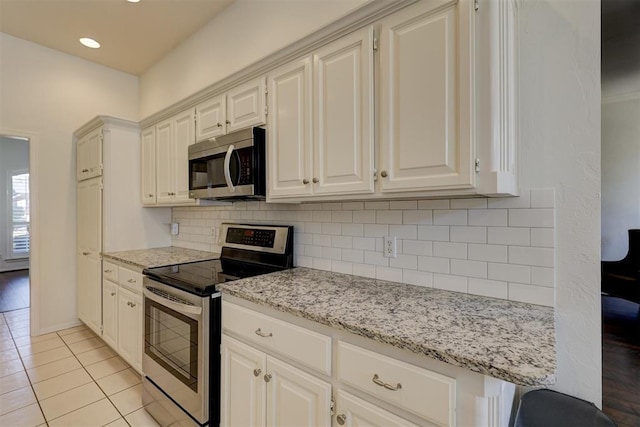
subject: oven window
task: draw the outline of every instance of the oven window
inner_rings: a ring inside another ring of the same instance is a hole
[[[179,380],[197,393],[198,377],[198,321],[187,317],[149,299],[145,299],[145,353]]]

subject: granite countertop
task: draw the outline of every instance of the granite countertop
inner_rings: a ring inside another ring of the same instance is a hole
[[[160,248],[154,248],[102,253],[103,258],[121,262],[141,268],[146,268],[163,266],[214,259],[220,258],[220,254],[177,247],[162,247]]]
[[[219,286],[223,294],[227,294],[385,343],[476,372],[517,384],[529,386],[550,385],[555,383],[556,362],[554,312],[552,308],[360,277],[305,268],[297,268],[227,283]]]

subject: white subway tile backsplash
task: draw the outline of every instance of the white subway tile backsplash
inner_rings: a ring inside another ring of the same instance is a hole
[[[508,252],[508,262],[512,264],[518,264],[545,267],[554,267],[554,250],[550,248],[538,248],[530,247],[510,246]]]
[[[455,199],[450,201],[450,209],[478,209],[487,208],[487,199],[482,199],[473,198],[469,199]]]
[[[555,287],[555,276],[553,268],[535,267],[531,267],[531,284],[540,286],[549,287]]]
[[[412,255],[401,254],[394,258],[389,258],[389,266],[395,268],[406,269],[417,270],[418,266],[417,261],[417,255]]]
[[[433,285],[433,273],[420,271],[410,270],[405,269],[403,272],[403,277],[402,282],[408,284],[430,287]]]
[[[508,299],[508,285],[506,282],[473,278],[469,278],[468,283],[468,292],[474,294],[493,298]]]
[[[294,265],[432,287],[553,306],[555,281],[555,209],[555,189],[524,189],[520,198],[480,198],[445,200],[413,200],[357,202],[338,202],[292,205],[261,202],[242,202],[227,206],[173,208],[173,221],[180,222],[181,234],[173,237],[173,246],[210,251],[220,251],[219,243],[212,238],[223,221],[285,224],[294,225]],[[383,254],[383,236],[397,236],[397,258],[384,258]]]
[[[555,238],[554,233],[555,229],[551,228],[531,228],[531,246],[542,247],[547,247],[551,248],[555,246]]]
[[[453,242],[480,243],[486,243],[487,239],[487,228],[485,227],[454,226],[450,226],[450,240]]]
[[[376,279],[391,281],[396,282],[402,282],[402,277],[403,269],[391,268],[376,266]]]
[[[399,210],[376,210],[376,223],[381,224],[403,224],[403,211]]]
[[[487,278],[487,262],[455,259],[450,259],[450,270],[451,274],[456,275],[469,277],[482,278]]]
[[[417,225],[389,225],[389,236],[395,236],[400,239],[417,239],[418,236],[417,231]]]
[[[526,246],[530,246],[530,230],[526,228],[492,227],[488,227],[487,239],[488,243],[493,244],[500,244],[511,245]]]
[[[488,279],[497,280],[507,282],[515,282],[525,284],[531,283],[531,267],[522,265],[498,263],[488,263]]]
[[[375,220],[376,215],[375,211],[372,211],[363,210],[359,211],[353,211],[353,223],[371,224],[376,222],[376,218]]]
[[[403,224],[432,224],[433,220],[433,215],[431,210],[404,210],[403,213]]]
[[[467,293],[468,289],[468,277],[446,275],[442,274],[434,274],[433,281],[433,287],[435,288],[447,290],[456,292]]]
[[[548,306],[554,306],[554,288],[541,287],[514,283],[509,283],[508,286],[509,290],[508,295],[508,299],[514,301],[518,301],[533,304]]]
[[[441,209],[449,209],[449,200],[443,200],[418,200],[418,209],[424,210]]]
[[[507,251],[507,246],[498,245],[472,244],[468,244],[468,259],[473,260],[497,262],[502,262],[506,263],[508,258]]]
[[[449,226],[439,226],[420,225],[418,228],[418,240],[443,241],[449,241],[450,231]]]
[[[467,243],[440,242],[433,242],[433,252],[434,256],[439,257],[448,258],[467,259]]]
[[[529,209],[525,210],[521,209],[509,209],[509,227],[554,227],[554,209]]]
[[[364,224],[364,237],[383,237],[389,235],[389,226],[384,224]]]
[[[364,263],[364,251],[356,249],[343,249],[342,252],[342,260],[345,261],[355,263]]]
[[[432,242],[428,241],[410,240],[402,240],[402,253],[407,254],[416,255],[431,256],[433,252],[432,249]]]
[[[531,208],[555,208],[555,189],[535,189],[531,191]]]
[[[469,220],[468,224],[474,226],[507,226],[507,209],[471,209],[468,211],[469,215]]]
[[[450,258],[442,258],[426,256],[418,256],[418,270],[430,272],[435,273],[450,273]]]
[[[467,225],[467,210],[437,210],[433,212],[433,223],[437,225]]]

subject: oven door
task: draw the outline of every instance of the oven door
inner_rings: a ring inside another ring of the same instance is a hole
[[[201,424],[208,421],[209,377],[208,367],[209,353],[209,298],[201,298],[149,279],[145,277],[144,301],[145,322],[144,326],[145,340],[142,366],[143,374],[164,393]]]

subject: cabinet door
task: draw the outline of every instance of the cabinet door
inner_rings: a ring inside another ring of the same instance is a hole
[[[108,280],[103,280],[103,296],[102,301],[103,305],[102,309],[103,315],[102,325],[103,325],[102,339],[114,349],[118,349],[117,337],[118,339],[118,285]]]
[[[265,78],[260,78],[234,88],[227,93],[227,133],[252,126],[266,124],[266,119]]]
[[[196,106],[195,115],[196,113],[196,132],[195,137],[196,141],[201,141],[213,137],[225,134],[226,132],[226,99],[224,95],[221,95],[206,101]]]
[[[331,426],[331,384],[320,380],[275,358],[267,356],[267,368],[270,379],[267,385],[267,427],[287,426],[310,427]]]
[[[174,117],[174,131],[173,142],[174,146],[173,155],[173,169],[175,186],[172,191],[173,203],[188,204],[195,204],[195,199],[189,199],[189,182],[188,159],[188,146],[195,143],[194,132],[194,110],[191,109]]]
[[[172,167],[173,147],[173,130],[174,126],[171,118],[157,124],[156,131],[156,200],[158,204],[170,204],[171,202],[174,185],[174,180]]]
[[[321,194],[369,193],[374,192],[373,167],[374,163],[373,100],[373,27],[368,27],[340,39],[320,49],[314,56],[314,131],[313,135],[314,151],[314,177],[318,182],[314,186],[314,193]]]
[[[143,343],[142,320],[142,297],[124,288],[120,288],[118,294],[118,353],[132,366],[137,370],[141,372],[141,364]]]
[[[372,404],[343,391],[339,390],[337,395],[335,412],[338,420],[344,421],[343,425],[350,427],[401,427],[416,427],[416,424],[411,423],[404,419],[399,417]]]
[[[102,174],[102,127],[93,131],[79,139],[76,144],[76,170],[77,180],[83,180],[98,176]]]
[[[80,182],[77,187],[77,247],[80,252],[95,256],[99,258],[102,247],[102,180],[100,177]]]
[[[382,192],[472,187],[475,177],[472,164],[473,152],[471,109],[471,64],[472,52],[469,37],[464,29],[469,26],[472,2],[460,1],[434,13],[433,9],[440,5],[430,2],[423,2],[405,9],[382,20],[380,38],[381,70],[380,74],[381,88],[381,149],[380,154],[381,186]],[[462,36],[458,37],[458,27]]]
[[[311,195],[313,187],[311,183],[312,175],[311,150],[312,138],[311,107],[311,57],[288,64],[270,73],[269,82],[269,103],[267,161],[269,165],[267,194],[269,198],[275,198]]]
[[[141,133],[141,194],[142,199],[141,201],[143,205],[152,205],[156,203],[156,135],[155,126],[145,129]]]
[[[257,427],[265,425],[266,415],[266,385],[264,378],[266,371],[266,358],[265,354],[223,334],[221,346],[222,355],[221,370],[221,427],[246,426],[252,426]]]

